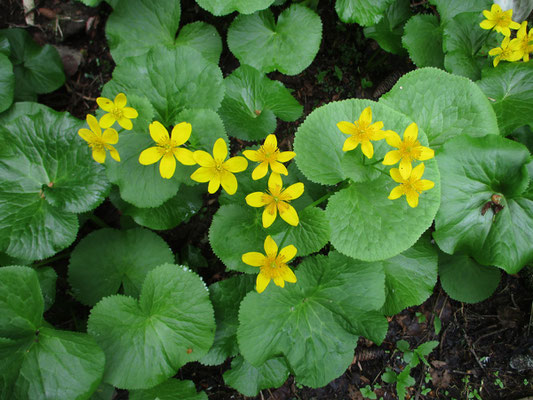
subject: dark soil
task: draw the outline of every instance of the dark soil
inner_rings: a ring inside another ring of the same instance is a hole
[[[323,388],[315,389],[297,386],[291,377],[280,389],[264,390],[257,399],[300,399],[304,400],[335,399],[363,400],[359,389],[371,385],[378,398],[397,399],[394,385],[384,383],[380,377],[387,367],[399,373],[406,365],[396,347],[397,340],[407,340],[412,348],[430,340],[439,340],[439,345],[429,356],[429,367],[419,365],[411,372],[417,383],[408,391],[408,399],[520,399],[533,395],[533,369],[518,371],[520,358],[533,357],[532,317],[533,291],[526,274],[519,276],[505,276],[495,294],[483,303],[471,305],[453,301],[437,286],[432,296],[421,306],[410,308],[391,318],[388,334],[383,344],[379,346],[360,338],[352,364],[344,374]],[[294,123],[279,122],[276,133],[283,147],[291,148],[295,129],[314,108],[331,101],[352,98],[374,98],[387,91],[402,74],[414,68],[407,56],[395,56],[382,51],[374,41],[366,40],[360,27],[341,23],[335,13],[333,0],[322,0],[318,8],[324,27],[322,46],[313,63],[301,74],[293,77],[271,72],[270,78],[280,80],[289,88],[304,107],[304,118]],[[103,85],[110,79],[115,65],[109,52],[104,31],[106,20],[112,9],[104,3],[94,10],[74,1],[35,0],[34,25],[27,26],[21,0],[2,0],[0,28],[23,27],[41,44],[49,43],[61,47],[67,75],[66,84],[56,92],[38,97],[39,101],[57,110],[66,111],[81,119],[88,113],[93,113]],[[209,266],[198,271],[208,284],[229,276],[209,247],[207,233],[212,217],[218,206],[215,198],[206,196],[203,209],[188,222],[172,230],[159,232],[177,254],[182,254],[185,247],[190,244],[200,248]],[[46,320],[63,329],[84,331],[89,309],[74,301],[66,277],[66,260],[72,247],[45,263],[55,267],[59,275],[56,306],[46,313]],[[179,371],[178,378],[191,380],[213,400],[246,398],[225,385],[221,374],[230,367],[228,361],[219,367],[207,367],[192,362]],[[110,202],[106,201],[95,212],[96,217],[87,221],[80,230],[79,239],[104,225],[120,228],[132,223],[120,215]],[[182,0],[182,23],[200,20],[213,24],[224,39],[234,15],[218,18],[200,9],[193,0]],[[219,64],[225,76],[238,66],[238,62],[225,47]],[[118,391],[115,399],[127,399],[127,391]],[[233,140],[232,148],[237,151],[243,143]]]

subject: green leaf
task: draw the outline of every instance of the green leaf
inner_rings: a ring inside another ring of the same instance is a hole
[[[282,357],[278,357],[268,360],[259,367],[255,367],[246,361],[243,357],[239,355],[232,360],[230,369],[223,374],[224,382],[229,386],[237,390],[243,395],[252,397],[257,395],[260,390],[280,387],[287,380],[289,373],[286,363]]]
[[[0,248],[11,256],[34,260],[46,258],[67,247],[74,241],[78,227],[78,221],[75,213],[90,211],[104,200],[109,186],[102,167],[93,161],[89,148],[83,140],[77,135],[77,131],[86,125],[66,113],[58,113],[43,106],[29,108],[23,104],[18,108],[13,106],[11,115],[16,115],[19,111],[30,110],[35,112],[15,118],[6,117],[0,127],[0,144],[1,148],[0,175],[3,183],[0,187]]]
[[[486,52],[479,51],[488,39],[492,41],[495,37],[499,37],[496,32],[490,32],[487,38],[487,31],[480,28],[479,24],[484,18],[481,12],[467,12],[456,15],[449,21],[443,25],[443,47],[446,54],[444,62],[446,70],[454,74],[467,77],[475,81],[479,79],[484,66],[489,64],[489,59]]]
[[[176,39],[179,26],[181,14],[180,2],[169,0],[152,1],[144,0],[121,0],[116,5],[108,20],[106,27],[106,34],[112,55],[117,65],[123,62],[126,58],[146,54],[151,49],[158,46],[163,46],[170,48],[181,46],[189,46],[200,52],[208,60],[217,64],[221,53],[222,47],[221,39],[214,27],[202,22],[197,22],[184,26]],[[137,34],[142,31],[142,35]]]
[[[417,14],[410,18],[405,27],[405,32],[402,38],[403,45],[408,51],[410,57],[418,68],[431,66],[441,68],[444,66],[444,54],[442,48],[442,32],[437,16],[430,14]]]
[[[381,20],[386,9],[395,0],[337,0],[335,6],[336,11],[342,22],[349,23],[356,23],[363,26],[368,26],[376,24]]]
[[[410,248],[398,255],[382,262],[383,268],[385,275],[385,287],[387,296],[383,309],[384,314],[389,315],[394,315],[408,307],[421,304],[433,293],[433,289],[437,281],[437,255],[436,248],[431,244],[429,235],[424,235]]]
[[[103,1],[101,0],[77,0],[79,1],[86,5],[90,7],[96,7]]]
[[[0,40],[7,38],[10,45],[10,53],[9,58],[13,65],[13,70],[15,77],[15,89],[14,96],[16,101],[22,101],[26,100],[35,101],[37,98],[37,94],[52,92],[62,86],[65,81],[62,61],[56,49],[52,45],[39,46],[24,29],[13,28],[0,30]]]
[[[297,227],[290,226],[278,216],[276,222],[267,229],[263,228],[261,215],[264,209],[255,209],[249,206],[230,204],[221,207],[214,216],[209,233],[210,244],[214,252],[228,268],[247,273],[259,273],[258,269],[244,264],[241,258],[244,253],[251,252],[262,252],[266,236],[271,235],[280,246],[283,237],[287,236],[283,247],[292,244],[298,249],[297,256],[304,256],[320,250],[328,242],[329,236],[328,224],[323,211],[315,208],[306,209],[301,211],[296,209],[299,215],[300,221]]]
[[[196,0],[199,6],[217,16],[226,15],[238,10],[239,14],[251,14],[257,11],[267,9],[275,0]]]
[[[364,37],[376,40],[382,49],[383,49],[394,54],[400,54],[404,52],[401,39],[403,35],[405,24],[412,14],[409,0],[397,0],[389,5],[382,18],[377,24],[364,28]]]
[[[304,6],[293,4],[279,15],[277,23],[271,10],[266,10],[250,15],[238,15],[229,28],[227,42],[229,48],[242,64],[246,64],[254,67],[260,71],[266,73],[276,70],[288,75],[297,75],[310,65],[319,50],[322,34],[322,24],[320,18],[315,12]]]
[[[323,386],[343,373],[353,360],[353,349],[357,342],[357,335],[375,328],[380,333],[369,338],[379,344],[384,337],[387,329],[386,320],[381,316],[378,323],[366,324],[365,316],[382,306],[385,298],[384,291],[384,277],[382,271],[368,264],[361,263],[334,253],[328,257],[320,256],[305,259],[295,272],[298,281],[281,288],[271,284],[263,293],[250,292],[242,301],[239,313],[240,324],[238,330],[239,347],[244,358],[254,366],[259,366],[272,357],[284,355],[297,381],[302,384],[313,387]]]
[[[372,108],[373,122],[383,121],[385,131],[390,129],[401,133],[412,121],[404,115],[382,104],[367,100],[351,99],[327,104],[314,110],[299,127],[296,133],[294,143],[294,150],[297,154],[296,163],[299,169],[308,180],[325,185],[334,185],[348,178],[358,182],[364,182],[376,179],[381,173],[368,166],[364,166],[362,153],[359,145],[354,151],[342,152],[344,142],[349,136],[344,134],[337,128],[336,124],[341,121],[353,122],[359,119],[360,114],[368,105]],[[382,140],[373,142],[374,150],[374,156],[372,160],[365,160],[365,163],[371,163],[384,157],[385,153],[393,149]],[[419,140],[426,141],[424,133],[419,132]]]
[[[200,359],[201,363],[207,365],[215,365],[222,364],[229,357],[237,355],[239,351],[237,340],[238,316],[238,306],[246,294],[254,289],[255,277],[250,275],[239,275],[215,283],[209,286],[210,298],[214,308],[216,325],[216,329],[214,342],[207,355]]]
[[[489,298],[499,285],[501,275],[501,271],[495,267],[487,266],[482,266],[466,255],[461,255],[457,254],[452,256],[444,253],[439,253],[439,275],[441,284],[443,288],[450,297],[455,300],[468,303],[477,303]]]
[[[17,339],[34,334],[37,329],[41,326],[43,321],[42,316],[44,309],[44,305],[38,278],[34,270],[28,267],[16,266],[0,267],[0,337],[12,339]]]
[[[90,398],[89,400],[112,400],[115,393],[115,388],[112,386],[108,384],[102,382]]]
[[[113,72],[113,79],[104,86],[102,93],[104,97],[113,98],[120,92],[146,97],[151,103],[155,110],[155,119],[167,126],[173,125],[178,114],[186,108],[206,108],[215,110],[219,108],[224,92],[222,73],[218,66],[206,60],[194,49],[184,46],[169,49],[162,46],[151,49],[147,54],[128,58],[128,62],[119,64]]]
[[[254,68],[246,65],[242,65],[225,78],[225,97],[220,108],[219,113],[223,120],[226,128],[233,136],[246,140],[260,140],[276,130],[276,116],[285,121],[294,121],[301,116],[303,108],[291,94],[289,90],[285,88],[281,82],[268,79],[265,75]]]
[[[166,242],[153,232],[140,228],[123,231],[106,228],[92,232],[80,241],[71,254],[69,266],[69,280],[75,298],[86,305],[93,306],[104,297],[115,294],[122,288],[124,294],[135,298],[139,296],[146,274],[159,265],[172,262],[174,257]]]
[[[186,268],[174,265],[166,264],[156,268],[147,274],[139,300],[120,295],[104,298],[92,309],[88,324],[88,331],[104,350],[106,357],[106,366],[104,381],[120,388],[135,389],[147,389],[159,384],[174,375],[179,368],[189,361],[197,360],[206,354],[213,341],[215,326],[212,308],[205,285],[197,275]]]
[[[195,384],[191,381],[185,381],[174,379],[170,379],[150,389],[130,391],[130,400],[207,400],[208,398],[205,392],[196,392]]]
[[[131,216],[136,223],[154,230],[165,230],[174,228],[180,224],[188,221],[195,213],[199,211],[203,203],[202,196],[206,190],[200,186],[191,187],[186,185],[181,185],[176,195],[157,207],[151,208],[139,208],[121,199],[118,190],[112,191],[110,197],[113,205],[119,209],[123,215]]]
[[[484,136],[488,134],[499,134],[498,125],[495,115],[486,96],[473,82],[466,78],[450,74],[442,70],[431,68],[425,68],[413,71],[403,76],[388,93],[382,96],[380,102],[403,113],[413,119],[417,124],[427,134],[430,147],[436,149],[453,137],[465,134],[472,136]]]
[[[531,229],[533,225],[533,187],[528,187],[529,177],[526,166],[529,161],[530,153],[522,144],[494,135],[478,138],[472,138],[465,135],[448,142],[437,157],[442,175],[442,206],[436,216],[434,238],[441,249],[450,255],[462,251],[474,257],[480,264],[497,266],[510,273],[515,273],[533,259],[533,248],[530,243]],[[501,195],[501,204],[504,208],[496,214],[489,208],[492,194]],[[482,215],[485,206],[487,211]]]
[[[14,95],[15,80],[15,76],[13,70],[13,66],[8,57],[0,52],[0,92],[2,95],[0,98],[0,112],[4,111],[10,107],[13,101]]]
[[[529,63],[502,63],[496,68],[484,70],[482,79],[477,83],[491,102],[497,117],[501,132],[505,137],[516,129],[524,125],[533,124],[533,64]]]
[[[46,311],[54,304],[56,295],[56,286],[57,274],[53,268],[49,267],[41,267],[35,268],[39,281],[40,287],[42,294],[44,302],[44,311]]]
[[[476,12],[481,13],[482,10],[490,10],[492,2],[491,0],[464,0],[459,2],[455,1],[443,0],[430,0],[430,3],[436,5],[440,18],[443,23],[450,21],[457,15],[464,12]]]

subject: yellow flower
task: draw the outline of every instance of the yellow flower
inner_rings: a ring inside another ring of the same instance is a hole
[[[133,126],[132,122],[130,120],[138,117],[138,113],[133,107],[126,107],[127,101],[126,95],[124,93],[120,93],[115,97],[114,101],[103,97],[99,97],[96,99],[97,103],[102,109],[108,113],[101,117],[99,122],[101,127],[105,129],[111,127],[116,122],[123,128],[127,130],[131,130]]]
[[[397,133],[389,130],[386,140],[389,145],[399,149],[388,152],[385,156],[383,162],[384,165],[393,165],[399,162],[399,171],[403,178],[406,179],[410,176],[412,169],[411,163],[415,160],[427,160],[434,157],[434,151],[427,147],[422,146],[417,139],[418,133],[418,128],[416,123],[411,123],[405,130],[403,136],[403,142]]]
[[[394,181],[395,181],[401,184],[394,188],[389,195],[387,199],[394,200],[405,194],[409,206],[413,208],[418,206],[419,196],[422,191],[428,190],[434,187],[434,182],[427,180],[421,180],[425,167],[423,163],[421,163],[413,169],[408,179],[404,179],[397,168],[393,168],[390,170],[390,174]]]
[[[88,144],[91,149],[92,147],[92,156],[95,161],[99,163],[104,163],[106,158],[106,150],[108,150],[111,156],[115,161],[120,162],[120,157],[118,151],[111,145],[117,143],[119,138],[116,130],[111,128],[105,130],[103,134],[100,126],[96,118],[92,115],[87,115],[86,120],[91,130],[84,128],[80,129],[78,133]]]
[[[208,189],[208,193],[215,193],[221,185],[228,194],[232,195],[236,192],[238,185],[237,180],[234,174],[245,170],[248,165],[246,158],[238,156],[230,158],[225,162],[228,153],[225,141],[220,137],[215,143],[213,149],[213,156],[203,150],[193,152],[194,159],[201,167],[191,175],[191,179],[198,182],[209,182]]]
[[[527,21],[523,21],[517,33],[516,38],[511,41],[511,45],[512,44],[516,43],[518,50],[522,56],[523,62],[528,62],[530,57],[528,53],[533,52],[533,29],[530,29],[529,34],[527,31]]]
[[[256,289],[259,293],[263,292],[272,279],[277,286],[284,287],[285,281],[295,283],[297,279],[292,270],[286,264],[295,257],[297,250],[293,244],[285,247],[278,253],[278,246],[270,235],[265,238],[264,247],[266,255],[258,252],[249,252],[242,255],[242,261],[251,266],[260,267],[260,271],[256,281]]]
[[[252,179],[257,180],[262,178],[268,173],[268,167],[269,165],[273,173],[288,175],[288,172],[286,168],[282,163],[290,160],[295,157],[295,153],[290,151],[282,152],[278,149],[276,136],[273,134],[268,135],[263,144],[257,151],[251,150],[246,150],[242,153],[245,157],[252,161],[261,163],[252,171]]]
[[[502,42],[501,47],[494,48],[490,50],[488,54],[492,56],[496,56],[493,61],[494,68],[499,64],[500,60],[504,60],[513,62],[522,59],[522,54],[519,48],[520,44],[514,40],[512,42],[509,37],[505,37]]]
[[[487,18],[480,23],[480,27],[487,30],[493,29],[496,31],[501,33],[505,36],[509,37],[511,33],[509,29],[517,29],[521,26],[516,22],[512,21],[512,9],[503,12],[501,8],[498,4],[493,4],[490,11],[484,9],[483,14]]]
[[[268,184],[268,190],[266,193],[260,192],[255,192],[246,196],[246,200],[247,204],[253,207],[265,207],[262,216],[263,227],[268,228],[275,221],[278,210],[282,219],[293,226],[297,226],[299,222],[299,218],[297,212],[288,202],[297,198],[303,194],[304,188],[303,183],[296,183],[284,189],[280,174],[271,174]]]
[[[376,141],[385,138],[385,132],[381,130],[383,129],[383,122],[379,121],[373,124],[372,123],[372,112],[370,107],[366,107],[362,112],[358,120],[353,123],[345,121],[337,122],[337,127],[341,132],[351,136],[344,141],[343,151],[349,151],[355,149],[361,142],[361,148],[364,155],[368,158],[372,158],[374,151],[373,146],[370,140]]]
[[[189,150],[185,148],[179,147],[185,143],[189,138],[191,134],[192,128],[191,124],[186,122],[182,122],[174,126],[170,137],[166,128],[159,121],[154,121],[149,126],[150,135],[157,145],[149,148],[142,151],[139,157],[139,163],[143,165],[151,165],[161,160],[159,167],[162,178],[169,179],[174,175],[176,164],[175,157],[184,165],[192,165],[196,164],[193,157],[193,153]]]

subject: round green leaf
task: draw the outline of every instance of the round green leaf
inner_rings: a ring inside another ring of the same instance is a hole
[[[313,60],[319,49],[322,35],[322,24],[319,16],[313,10],[301,5],[293,4],[279,15],[277,23],[271,10],[266,10],[250,15],[238,15],[229,28],[227,42],[229,48],[242,64],[250,65],[265,73],[277,70],[288,75],[296,75],[309,66]]]
[[[427,134],[430,147],[437,148],[453,137],[464,134],[472,136],[484,136],[488,134],[499,134],[498,125],[495,115],[486,96],[473,82],[466,78],[450,74],[442,70],[431,68],[423,68],[411,72],[403,76],[388,93],[381,98],[380,102],[403,113],[413,119],[418,125]]]
[[[133,205],[122,200],[117,189],[111,192],[110,198],[114,206],[118,208],[123,215],[131,216],[136,223],[154,230],[166,230],[171,229],[184,222],[187,222],[201,207],[203,203],[202,195],[205,193],[205,189],[200,186],[191,187],[186,185],[181,185],[176,195],[165,202],[160,206],[152,208],[140,208]]]
[[[423,235],[413,246],[402,253],[392,258],[383,261],[383,268],[385,275],[385,285],[387,297],[382,311],[387,315],[394,315],[408,307],[421,304],[433,293],[433,289],[437,281],[437,252],[435,246],[431,244],[429,235]]]
[[[55,301],[56,293],[56,288],[57,274],[53,268],[49,267],[41,267],[35,268],[39,281],[40,287],[42,294],[44,302],[44,311],[46,311],[52,306]]]
[[[267,229],[263,228],[261,216],[263,209],[256,209],[246,205],[229,204],[221,207],[214,216],[209,233],[210,244],[214,252],[228,268],[247,273],[259,273],[258,268],[249,266],[243,263],[241,258],[244,253],[251,252],[262,252],[265,238],[270,235],[281,245],[282,237],[286,238],[282,247],[292,244],[298,249],[297,256],[304,256],[320,250],[328,242],[329,236],[328,224],[323,211],[315,208],[300,210],[296,209],[300,219],[298,226],[294,227],[290,226],[278,216],[275,223]]]
[[[207,355],[200,359],[201,363],[207,365],[215,365],[222,364],[229,357],[237,355],[239,351],[237,340],[238,314],[238,305],[249,291],[254,290],[255,277],[241,274],[215,283],[209,286],[210,297],[215,313],[216,329],[214,342]]]
[[[276,116],[285,121],[294,121],[301,116],[303,108],[284,86],[281,82],[269,80],[265,75],[254,68],[243,64],[224,80],[226,90],[224,99],[219,112],[228,131],[233,136],[246,140],[260,140],[276,130]]]
[[[383,18],[383,15],[388,6],[394,1],[392,0],[337,0],[335,6],[338,15],[341,20],[346,23],[356,23],[363,26],[368,26],[376,24]]]
[[[533,190],[531,186],[526,190],[530,179],[526,165],[529,161],[530,154],[526,147],[516,142],[494,135],[478,138],[472,138],[465,135],[448,142],[437,157],[442,174],[442,205],[435,219],[435,231],[433,235],[440,248],[448,254],[453,254],[461,250],[474,257],[480,264],[497,266],[510,273],[515,273],[533,259],[533,248],[530,240],[533,223]],[[501,211],[495,213],[490,204],[492,194],[501,194]]]
[[[42,316],[44,309],[44,305],[38,278],[34,270],[28,267],[16,266],[0,267],[0,337],[16,339],[29,335],[33,335],[37,329],[41,326],[43,321]]]
[[[268,360],[259,367],[255,367],[246,361],[243,357],[239,355],[232,360],[230,369],[223,374],[224,382],[229,386],[237,390],[244,395],[252,397],[257,396],[260,390],[280,387],[287,380],[289,373],[286,363],[282,357],[278,357]]]
[[[505,137],[516,129],[524,125],[533,124],[533,64],[529,63],[500,63],[497,68],[492,68],[484,70],[482,79],[477,83],[491,102],[497,117],[499,126],[502,133]]]
[[[490,0],[464,0],[459,2],[455,1],[443,0],[430,0],[430,3],[436,5],[438,13],[440,17],[442,22],[447,22],[453,19],[457,15],[464,12],[477,12],[481,13],[482,10],[489,10],[493,2]]]
[[[0,52],[0,92],[2,95],[0,98],[0,112],[1,112],[9,108],[13,101],[14,94],[15,76],[13,70],[13,66],[8,57]]]
[[[373,168],[363,164],[363,155],[359,146],[353,151],[343,152],[342,148],[345,141],[348,137],[337,128],[336,124],[341,121],[357,121],[364,108],[371,106],[374,122],[383,121],[385,130],[391,129],[401,134],[412,121],[402,114],[384,105],[367,100],[352,99],[342,101],[330,103],[314,110],[299,127],[296,133],[294,143],[294,150],[297,155],[295,159],[299,170],[311,181],[326,185],[334,185],[348,178],[360,182],[376,179],[381,173]],[[392,149],[385,140],[373,142],[374,150],[374,157],[370,160],[365,160],[366,165],[382,159],[386,153]],[[427,146],[427,141],[424,133],[419,132],[419,140]]]
[[[444,64],[444,54],[442,48],[442,34],[439,22],[437,16],[429,14],[417,14],[410,18],[405,26],[405,30],[402,39],[403,46],[408,50],[410,57],[418,68],[431,66],[443,68]]]
[[[0,40],[7,38],[10,45],[10,53],[9,57],[13,65],[13,70],[15,77],[15,100],[20,101],[29,100],[34,102],[37,98],[37,94],[52,92],[62,86],[65,81],[62,61],[56,49],[52,45],[39,46],[24,29],[14,28],[8,29],[0,30]]]
[[[318,256],[305,259],[295,272],[298,282],[288,284],[283,288],[270,284],[263,293],[251,292],[242,301],[239,313],[238,341],[241,353],[248,362],[255,366],[260,366],[268,360],[281,354],[285,356],[290,368],[299,383],[313,387],[323,386],[343,373],[353,360],[353,350],[357,342],[357,335],[364,334],[379,344],[384,337],[387,329],[387,323],[384,317],[373,311],[380,308],[385,300],[383,271],[372,265],[358,262],[338,254],[328,256]]]
[[[217,30],[214,26],[203,22],[197,21],[186,25],[182,28],[175,42],[175,46],[188,46],[198,51],[206,60],[218,65],[222,49],[222,40]]]
[[[195,384],[191,381],[183,381],[175,379],[170,379],[150,389],[130,391],[130,400],[207,400],[208,398],[205,392],[196,392]]]
[[[116,294],[122,286],[125,295],[137,298],[147,273],[159,265],[172,262],[174,257],[166,242],[153,232],[140,228],[122,231],[106,228],[91,233],[81,240],[71,254],[69,266],[69,281],[72,287],[74,296],[81,302],[92,307],[104,297]]]
[[[476,303],[484,300],[491,296],[498,286],[500,281],[501,271],[494,267],[486,266],[482,266],[466,255],[455,255],[451,256],[444,253],[439,253],[439,274],[442,287],[451,298],[458,301],[470,303]]]
[[[3,182],[0,186],[0,248],[6,251],[10,256],[34,260],[49,257],[74,242],[78,227],[78,221],[75,213],[86,212],[96,207],[105,197],[109,187],[102,166],[93,161],[89,147],[77,134],[78,130],[86,125],[66,113],[58,113],[43,106],[33,108],[34,113],[16,118],[6,118],[0,127],[0,178]],[[18,114],[15,106],[12,116]],[[22,105],[20,111],[28,108]]]
[[[215,327],[212,305],[209,300],[207,288],[198,276],[186,268],[174,265],[166,264],[156,268],[147,274],[139,300],[120,295],[104,298],[92,309],[88,324],[88,331],[104,350],[106,357],[106,366],[104,381],[120,388],[135,389],[147,389],[159,384],[174,375],[179,368],[188,362],[196,360],[205,355],[213,342]]]
[[[176,116],[186,108],[197,108],[218,109],[224,95],[224,91],[222,74],[218,66],[206,60],[194,49],[184,46],[169,49],[159,45],[143,55],[128,58],[128,62],[118,64],[113,73],[113,79],[104,86],[102,93],[104,97],[113,98],[119,93],[134,94],[141,97],[145,96],[151,103],[155,110],[155,119],[167,127],[174,124]]]
[[[275,0],[196,0],[199,6],[217,16],[225,15],[237,11],[241,14],[251,14],[256,11],[268,8]]]

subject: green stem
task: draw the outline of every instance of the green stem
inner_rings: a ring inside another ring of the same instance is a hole
[[[309,208],[316,206],[320,204],[326,200],[331,196],[337,192],[329,192],[324,195],[317,200],[306,206],[302,211],[303,211]]]
[[[53,257],[49,258],[48,259],[33,263],[33,267],[40,267],[46,265],[48,265],[56,261],[64,259],[69,257],[70,256],[70,252],[64,252],[66,253],[59,254]]]
[[[487,41],[490,34],[493,30],[493,27],[491,30],[490,29],[482,42],[478,48],[474,53],[473,56],[475,57],[479,51],[480,51],[483,46]]]
[[[93,214],[89,219],[94,223],[102,228],[109,228],[111,227],[100,218]]]
[[[389,173],[386,172],[372,165],[368,165],[372,168],[389,177],[390,177]]]
[[[287,230],[284,235],[280,244],[278,247],[280,249],[282,249],[285,241],[288,236],[289,232],[292,230],[293,226],[291,224]]]
[[[369,164],[366,165],[371,166],[372,166],[381,162],[385,159],[383,158],[381,159]]]
[[[362,152],[362,165],[365,165],[365,156]]]

